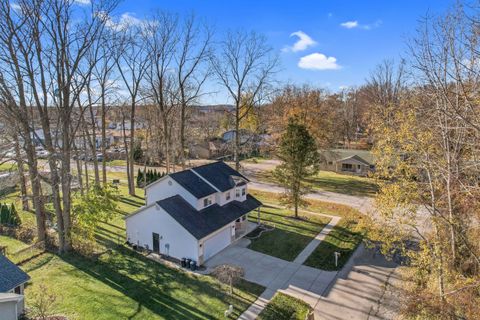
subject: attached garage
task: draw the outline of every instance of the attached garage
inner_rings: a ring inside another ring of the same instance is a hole
[[[219,232],[206,240],[203,245],[204,249],[204,262],[210,258],[220,251],[227,247],[231,242],[231,232],[232,227],[230,225]]]

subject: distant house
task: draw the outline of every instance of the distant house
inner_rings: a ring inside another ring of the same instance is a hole
[[[223,141],[219,138],[215,138],[208,141],[205,141],[198,143],[193,144],[189,146],[189,156],[192,158],[209,159],[213,159],[223,155],[225,152],[225,146]]]
[[[209,164],[170,174],[147,186],[145,190],[146,205],[125,218],[127,239],[131,244],[146,248],[154,252],[180,259],[187,258],[194,260],[200,265],[213,256],[249,232],[255,225],[247,220],[248,213],[261,207],[261,202],[248,194],[247,189],[249,180],[223,162],[215,162]]]
[[[2,254],[0,254],[0,319],[5,320],[17,320],[24,312],[24,285],[30,278],[27,274]]]
[[[354,175],[365,176],[374,171],[375,167],[373,155],[369,151],[365,150],[341,149],[334,149],[330,150],[325,150],[320,152],[322,157],[321,170],[333,171],[339,173],[351,174]]]

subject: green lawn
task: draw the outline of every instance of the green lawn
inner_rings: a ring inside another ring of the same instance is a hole
[[[362,240],[362,232],[357,222],[351,219],[345,218],[339,222],[306,260],[304,264],[308,266],[314,267],[319,269],[332,271],[335,270],[340,270],[348,261],[350,257]],[[338,259],[338,266],[335,267],[334,252],[340,252],[340,255]]]
[[[323,228],[331,219],[321,216],[302,213],[300,216],[301,219],[294,219],[292,210],[280,209],[265,205],[261,208],[260,215],[261,222],[270,225],[276,225],[273,231],[264,232],[258,239],[253,239],[248,248],[289,261],[293,261],[296,257],[308,244]],[[250,217],[251,221],[257,222],[257,215],[253,213]]]
[[[123,217],[144,204],[143,189],[136,189],[137,196],[127,195],[126,175],[121,172],[109,173],[108,180],[120,179],[118,210],[114,219],[99,226],[96,236],[98,246],[97,251],[103,252],[97,260],[90,259],[74,254],[60,256],[50,253],[43,254],[23,264],[22,268],[30,275],[31,279],[26,289],[26,301],[27,307],[31,294],[40,284],[44,284],[59,296],[55,304],[55,313],[65,315],[72,319],[224,319],[224,312],[231,303],[235,311],[231,318],[237,318],[265,289],[261,286],[244,281],[237,286],[233,296],[229,296],[225,286],[209,276],[194,276],[177,269],[172,269],[150,260],[124,246],[125,236],[125,226]],[[20,248],[22,243],[2,236],[0,243],[5,242],[9,248]],[[6,196],[9,201],[18,201],[18,193]],[[33,213],[20,211],[22,216],[29,216],[33,217]],[[26,223],[35,223],[34,219],[26,219]]]
[[[18,251],[27,247],[28,247],[28,244],[16,239],[2,235],[0,235],[0,247],[5,246],[6,246],[7,250],[7,255]]]
[[[282,293],[277,293],[273,298],[267,305],[265,309],[261,312],[257,320],[305,320],[311,308],[306,302]]]
[[[367,196],[374,197],[378,189],[378,188],[373,179],[365,177],[361,177],[344,174],[340,174],[329,171],[319,171],[316,175],[307,179],[308,185],[314,190],[320,190],[356,196]],[[269,182],[276,181],[271,171],[258,174],[257,178],[262,181]]]
[[[231,303],[236,308],[233,317],[237,317],[254,301],[264,288],[245,281],[238,286],[232,298],[226,292],[227,288],[209,276],[194,276],[158,264],[127,248],[121,248],[105,254],[96,261],[89,260],[76,255],[59,256],[46,254],[22,266],[32,278],[31,283],[26,289],[27,305],[29,301],[29,293],[42,283],[46,284],[48,288],[56,293],[58,301],[55,306],[55,313],[67,315],[71,319],[223,319],[223,313]]]

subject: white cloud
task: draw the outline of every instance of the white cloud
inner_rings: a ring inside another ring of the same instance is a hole
[[[371,30],[371,29],[379,27],[382,23],[382,21],[381,20],[377,20],[375,23],[369,24],[360,24],[357,20],[353,20],[351,21],[347,21],[340,24],[341,27],[348,29],[352,29],[357,28],[367,30]]]
[[[91,0],[74,0],[74,2],[80,5],[89,5],[91,4]]]
[[[303,69],[316,70],[334,70],[339,69],[342,67],[337,64],[337,59],[334,57],[327,57],[326,55],[319,53],[312,53],[299,59],[298,66]]]
[[[283,52],[290,52],[288,51],[296,52],[303,51],[310,47],[315,45],[317,43],[311,37],[302,31],[296,31],[298,32],[293,32],[290,36],[290,37],[294,36],[298,37],[297,43],[296,41],[293,46],[288,46],[282,49]]]
[[[340,25],[345,28],[350,29],[358,27],[358,21],[348,21],[346,22],[340,24]]]
[[[142,20],[135,17],[129,12],[125,12],[119,17],[114,18],[110,17],[107,18],[105,25],[109,28],[114,29],[112,30],[119,31],[124,30],[131,26],[136,25],[140,25],[142,22]],[[84,1],[86,0],[81,0]]]
[[[21,11],[21,6],[17,3],[11,3],[11,8],[16,11],[20,11],[19,12]]]

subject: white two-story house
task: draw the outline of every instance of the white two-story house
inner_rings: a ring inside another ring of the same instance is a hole
[[[213,163],[170,174],[145,187],[146,205],[135,212],[125,217],[126,225],[127,241],[138,246],[146,248],[154,252],[180,259],[187,258],[194,260],[200,265],[239,238],[246,234],[248,223],[247,216],[249,212],[260,208],[262,203],[249,194],[247,188],[249,180],[223,162]]]

